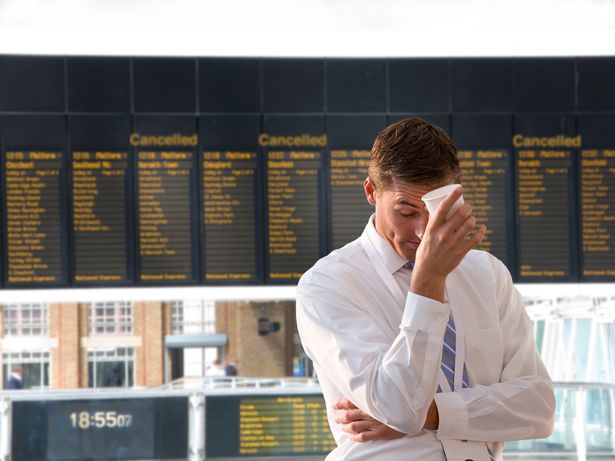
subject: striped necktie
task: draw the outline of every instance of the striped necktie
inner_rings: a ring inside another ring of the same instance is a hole
[[[456,330],[454,320],[451,313],[444,336],[443,345],[441,367],[444,374],[450,387],[451,391],[455,392],[455,371],[456,349]],[[462,384],[462,388],[469,388],[469,383],[467,369],[464,361],[463,367]],[[493,454],[488,446],[486,444],[486,448],[489,455],[490,461],[495,461]],[[438,386],[437,392],[442,392],[441,386]]]
[[[442,358],[441,363],[441,367],[444,374],[450,387],[451,391],[455,392],[455,373],[456,351],[456,328],[452,313],[447,324],[443,342]],[[462,388],[469,388],[469,380],[466,366],[464,361],[463,367],[462,384]],[[489,455],[490,461],[495,461],[495,457],[487,444],[485,444],[487,451]],[[410,270],[414,268],[414,261],[408,261],[403,267]],[[442,392],[441,386],[438,386],[437,392]]]
[[[455,372],[456,350],[456,332],[454,320],[451,314],[448,321],[444,337],[442,355],[441,367],[449,384],[451,391],[455,392]],[[462,388],[467,388],[469,385],[467,370],[465,362],[463,366]],[[438,392],[443,392],[439,385]]]

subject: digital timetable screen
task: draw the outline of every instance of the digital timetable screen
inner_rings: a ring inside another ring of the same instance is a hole
[[[5,270],[7,285],[24,286],[62,284],[66,279],[63,243],[65,210],[64,209],[65,165],[63,152],[10,150],[3,153],[2,177],[4,185],[4,221],[6,249]]]
[[[512,230],[509,225],[508,216],[511,211],[508,206],[508,199],[507,195],[511,189],[509,161],[509,152],[502,149],[494,150],[458,150],[462,179],[464,200],[472,206],[474,215],[478,222],[487,225],[487,230],[479,248],[491,253],[503,262],[508,265],[508,244],[512,239]]]
[[[260,157],[256,151],[206,151],[202,153],[202,182],[204,238],[203,245],[202,264],[204,271],[204,280],[213,282],[236,282],[257,280],[260,273],[258,266],[256,232],[259,209],[258,178],[260,171]]]
[[[305,270],[319,258],[321,253],[321,230],[323,225],[321,217],[323,208],[320,203],[323,180],[323,155],[321,151],[307,150],[270,150],[266,152],[267,164],[267,230],[268,252],[268,279],[274,282],[290,282],[297,281]]]
[[[615,140],[615,58],[509,58],[357,59],[100,57],[0,55],[0,288],[295,284],[318,259],[360,237],[374,208],[367,203],[363,189],[374,141],[386,125],[416,116],[440,127],[456,143],[465,197],[488,232],[479,247],[504,261],[516,283],[615,282],[614,162]]]
[[[106,151],[76,151],[71,154],[72,194],[72,218],[74,254],[74,272],[73,276],[75,283],[97,283],[114,282],[125,283],[129,281],[127,202],[126,198],[129,194],[131,171],[131,158],[128,152]]]
[[[137,214],[138,244],[139,252],[138,265],[140,282],[184,282],[194,280],[193,270],[195,224],[194,219],[195,210],[193,204],[196,193],[196,169],[195,154],[191,151],[169,150],[158,151],[138,150],[136,154],[137,160],[137,197],[138,201]]]
[[[205,455],[206,459],[268,457],[323,455],[323,457],[336,446],[328,425],[325,402],[322,395],[289,395],[228,396],[230,395],[206,396],[205,409]]]
[[[91,460],[104,461],[127,460],[171,460],[188,459],[188,402],[186,397],[164,397],[154,398],[145,397],[141,398],[37,401],[13,401],[12,444],[12,459],[34,461],[76,461]]]
[[[615,269],[613,265],[613,254],[615,250],[615,149],[582,149],[580,157],[580,210],[581,216],[582,276],[590,279],[604,277],[615,279]]]

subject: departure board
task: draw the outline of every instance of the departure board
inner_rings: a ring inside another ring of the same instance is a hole
[[[272,396],[207,396],[205,410],[206,430],[205,445],[206,459],[256,457],[266,459],[280,457],[324,455],[333,450],[336,446],[329,427],[324,399],[321,395],[274,395]]]
[[[127,221],[126,206],[130,171],[129,166],[129,157],[127,152],[102,151],[74,151],[72,155],[71,169],[72,175],[72,216],[74,259],[74,282],[79,283],[116,282],[128,282],[128,272]]]
[[[329,172],[331,196],[331,207],[332,249],[339,248],[360,236],[370,215],[374,212],[374,208],[368,203],[363,190],[363,184],[367,176],[371,151],[367,150],[352,149],[352,150],[335,149],[330,151],[329,162]]]
[[[211,282],[237,282],[255,280],[259,275],[257,255],[256,224],[259,207],[257,189],[257,178],[259,161],[257,152],[243,151],[204,151],[202,155],[204,237],[203,259],[204,279]]]
[[[62,255],[64,220],[62,200],[64,183],[64,152],[10,150],[5,152],[3,174],[5,193],[4,209],[5,217],[5,243],[6,247],[5,272],[7,285],[51,285],[63,283],[66,278]]]
[[[487,231],[478,249],[490,252],[504,263],[508,263],[508,247],[513,238],[509,235],[511,231],[507,221],[509,210],[507,196],[510,186],[509,156],[507,150],[459,150],[458,155],[461,169],[464,200],[472,206],[474,215],[479,223],[486,225]]]
[[[321,228],[320,217],[321,209],[319,195],[321,188],[321,152],[314,150],[270,150],[266,152],[267,164],[267,208],[268,254],[269,258],[268,277],[270,281],[294,282],[320,258]]]
[[[90,460],[105,461],[128,460],[171,460],[188,459],[188,402],[186,397],[128,398],[32,401],[14,401],[12,415],[12,459],[35,461],[75,461]]]
[[[570,227],[571,217],[570,186],[573,182],[572,167],[572,154],[570,150],[560,149],[543,150],[521,149],[517,151],[517,211],[519,238],[519,278],[565,279],[571,276],[570,266],[571,256],[571,240]]]
[[[582,245],[581,249],[582,277],[589,279],[615,279],[615,149],[583,149],[580,156],[580,197],[581,219],[581,233]]]
[[[193,280],[194,226],[194,214],[193,199],[195,195],[194,178],[194,152],[185,150],[151,151],[141,149],[137,154],[137,196],[139,263],[139,280],[143,282],[158,282],[189,281]]]

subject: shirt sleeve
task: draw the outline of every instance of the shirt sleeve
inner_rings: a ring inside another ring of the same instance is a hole
[[[377,314],[378,294],[369,292],[358,284],[342,283],[339,278],[321,273],[310,273],[302,278],[297,290],[297,325],[306,354],[313,360],[320,373],[325,373],[341,394],[371,416],[397,430],[409,434],[416,434],[423,430],[424,422],[436,388],[443,337],[450,310],[449,305],[411,293],[407,296],[404,314],[398,331],[387,331]]]
[[[438,438],[448,438],[495,442],[547,437],[553,430],[555,400],[552,382],[536,349],[532,324],[526,313],[521,296],[514,286],[507,269],[502,263],[494,259],[494,269],[504,350],[504,362],[500,382],[489,385],[477,385],[452,392],[435,394],[435,399],[439,414]]]

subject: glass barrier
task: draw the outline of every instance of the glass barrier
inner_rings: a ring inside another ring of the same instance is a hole
[[[555,383],[556,407],[554,430],[550,437],[543,439],[510,442],[507,446],[505,452],[507,460],[522,459],[527,461],[542,459],[555,459],[584,461],[598,459],[615,459],[614,405],[615,401],[615,384],[607,383]]]
[[[96,454],[99,460],[123,459],[200,460],[215,458],[237,459],[241,458],[321,461],[333,445],[319,385],[315,379],[279,378],[208,377],[181,379],[156,390],[88,390],[44,391],[27,393],[0,392],[0,459],[38,459],[83,459],[88,454]],[[615,459],[615,434],[614,429],[615,383],[556,383],[556,414],[553,434],[546,439],[511,442],[507,445],[504,458],[508,461],[568,460],[591,461]],[[268,442],[273,439],[277,443],[274,448],[249,434],[242,438],[242,423],[246,427],[257,424]],[[292,419],[294,425],[297,418],[305,418],[290,434],[287,429]],[[173,442],[169,447],[159,441],[166,439]],[[31,443],[32,434],[37,435],[38,443]],[[275,417],[276,424],[270,424],[270,417]],[[160,434],[175,434],[168,439]]]

